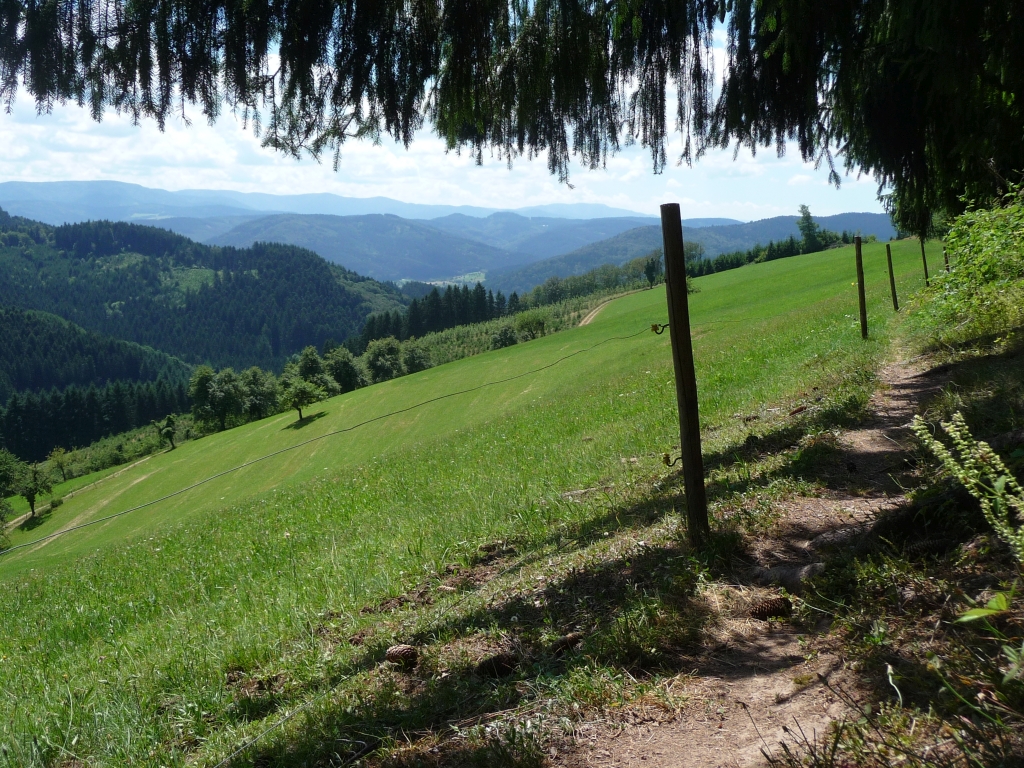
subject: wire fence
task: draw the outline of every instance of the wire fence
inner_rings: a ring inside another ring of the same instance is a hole
[[[36,539],[10,547],[0,552],[0,558],[19,550],[35,546],[58,537],[124,516],[153,506],[186,493],[220,478],[280,455],[328,438],[348,433],[374,423],[424,407],[430,404],[506,383],[544,371],[578,355],[586,353],[611,342],[629,340],[649,331],[645,328],[633,334],[609,337],[597,343],[562,356],[547,364],[507,377],[491,381],[424,400],[413,405],[370,418],[347,427],[329,432],[272,452],[209,476],[203,479],[157,498],[112,514],[54,532]]]

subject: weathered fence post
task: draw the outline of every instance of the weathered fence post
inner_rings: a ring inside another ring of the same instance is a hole
[[[899,307],[891,254],[891,247],[889,243],[886,243],[886,252],[891,293],[894,311],[899,312]]]
[[[862,241],[860,236],[856,236],[854,240],[855,246],[855,252],[858,287],[858,293],[860,317],[860,322],[862,338],[868,339],[868,330],[866,304],[865,283],[862,254]]]
[[[710,534],[701,446],[697,389],[689,322],[685,256],[679,204],[663,204],[661,208],[669,323],[674,364],[687,514],[688,535],[691,545],[697,549],[708,541]]]
[[[948,274],[950,271],[950,266],[947,248],[943,246],[943,253],[945,266],[945,270]]]
[[[923,237],[919,239],[920,241],[921,252],[924,270],[924,275],[927,288],[930,285],[926,255],[925,250],[925,241]]]

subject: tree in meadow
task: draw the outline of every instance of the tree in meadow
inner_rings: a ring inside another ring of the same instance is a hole
[[[241,381],[232,368],[226,368],[216,373],[208,366],[198,366],[190,381],[189,395],[193,403],[193,414],[197,420],[216,423],[221,431],[225,430],[229,419],[242,413],[244,393]]]
[[[814,253],[822,250],[823,246],[821,241],[819,225],[814,221],[807,205],[799,206],[800,218],[797,223],[797,226],[803,238],[802,247],[802,253]]]
[[[651,256],[644,264],[644,274],[649,284],[650,289],[654,287],[655,283],[661,275],[662,271],[661,256]]]
[[[404,373],[402,365],[400,343],[393,337],[374,340],[369,344],[363,357],[365,365],[373,383],[378,383],[399,377]]]
[[[313,383],[305,380],[296,375],[282,377],[281,388],[281,401],[290,408],[297,410],[300,422],[304,419],[302,410],[315,403],[322,401],[326,395],[324,391]]]
[[[241,373],[240,380],[243,389],[242,410],[251,421],[261,419],[274,412],[278,403],[279,386],[277,380],[272,373],[254,366]]]
[[[61,473],[62,482],[67,482],[67,470],[70,464],[70,456],[65,448],[58,446],[53,448],[47,457],[49,464],[57,469]]]
[[[17,486],[17,493],[25,499],[29,504],[32,518],[35,516],[37,497],[52,492],[52,480],[48,472],[37,463],[32,463],[22,474]]]
[[[324,367],[326,371],[336,382],[342,393],[353,391],[362,384],[359,368],[354,357],[350,351],[343,347],[337,347],[327,354],[324,359]]]

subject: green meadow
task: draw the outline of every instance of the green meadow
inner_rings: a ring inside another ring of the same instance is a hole
[[[569,504],[562,494],[579,488],[622,487],[664,471],[659,458],[679,443],[669,336],[650,333],[650,324],[667,322],[664,287],[613,300],[591,324],[340,396],[312,407],[300,423],[293,411],[186,444],[99,479],[49,514],[11,532],[11,545],[31,544],[0,557],[0,765],[216,765],[240,740],[268,725],[275,713],[239,713],[225,679],[230,670],[285,669],[295,684],[280,694],[283,706],[302,701],[349,664],[351,650],[325,653],[309,629],[327,613],[354,629],[368,622],[360,607],[406,589],[452,560],[467,559],[483,541],[517,536],[527,547],[588,524],[616,524],[600,496]],[[852,246],[700,277],[690,303],[705,455],[711,464],[748,434],[747,417],[780,418],[801,403],[816,412],[839,411],[887,352],[892,311],[883,243],[864,246],[871,338],[860,339]],[[901,302],[923,285],[919,246],[916,240],[892,244]],[[139,510],[32,544],[41,538],[148,503],[249,461],[246,467]],[[940,268],[941,246],[930,246],[930,266]]]

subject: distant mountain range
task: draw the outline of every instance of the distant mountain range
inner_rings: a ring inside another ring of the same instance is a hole
[[[246,248],[257,242],[275,242],[308,248],[329,261],[381,281],[440,281],[483,272],[489,288],[524,291],[554,275],[565,276],[581,273],[605,263],[621,263],[661,247],[661,234],[657,218],[594,204],[534,206],[510,212],[471,206],[420,205],[383,198],[348,198],[330,194],[280,195],[213,190],[187,190],[172,192],[106,180],[102,182],[0,183],[0,205],[9,212],[53,224],[105,219],[158,226],[202,243]],[[756,244],[798,235],[795,215],[744,223],[733,219],[684,219],[685,237],[701,243],[707,256],[750,248]],[[815,219],[824,227],[889,238],[896,234],[885,214],[849,213]]]
[[[569,252],[588,244],[607,239],[634,228],[651,224],[651,219],[638,217],[614,217],[585,220],[543,217],[527,217],[518,213],[502,212],[483,218],[454,214],[429,221],[429,225],[447,232],[503,249],[528,255],[534,259],[551,257]],[[690,219],[683,224],[692,227],[737,224],[742,223],[732,219]]]
[[[339,216],[282,214],[245,221],[229,231],[207,240],[209,244],[248,247],[257,242],[279,242],[308,248],[329,261],[378,280],[437,280],[479,271],[490,271],[524,264],[531,260],[527,255],[512,252],[446,232],[422,222],[391,215]]]
[[[605,240],[588,244],[568,253],[530,263],[524,266],[488,272],[487,285],[495,290],[523,292],[553,276],[564,277],[581,274],[607,263],[621,264],[662,247],[662,235],[660,225],[635,227]],[[755,245],[786,239],[791,236],[800,237],[796,216],[781,216],[748,223],[736,223],[723,226],[695,226],[692,219],[684,221],[684,241],[703,245],[706,258],[740,250],[747,250]],[[846,213],[827,217],[815,217],[815,221],[823,228],[839,232],[847,231],[864,236],[874,235],[880,240],[890,240],[896,233],[887,214]]]
[[[411,219],[431,219],[458,213],[469,217],[486,217],[500,209],[469,206],[431,205],[408,203],[383,197],[352,198],[326,193],[295,195],[277,195],[261,193],[244,193],[226,190],[191,190],[169,191],[112,181],[68,181],[64,182],[0,182],[0,206],[12,214],[34,219],[53,225],[103,219],[155,224],[163,219],[201,218],[232,216],[258,216],[274,213],[322,214],[344,216],[374,214],[389,214]],[[518,210],[521,215],[577,219],[586,219],[625,216],[645,218],[643,214],[598,204],[580,203],[533,206]]]

